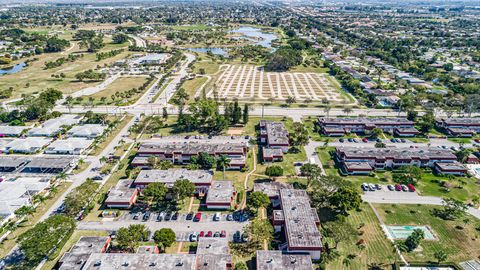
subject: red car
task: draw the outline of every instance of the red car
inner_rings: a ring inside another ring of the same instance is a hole
[[[402,191],[402,188],[400,184],[396,184],[395,186],[395,190],[398,191]]]
[[[407,184],[407,186],[410,192],[415,192],[416,189],[415,188],[412,184]]]
[[[213,232],[212,231],[208,231],[205,237],[212,237],[213,236]]]
[[[226,237],[226,231],[224,230],[222,230],[220,236],[221,237],[223,238]]]
[[[365,144],[366,142],[367,144],[368,140],[367,138],[363,138],[362,140]]]
[[[204,231],[201,231],[199,235],[199,237],[204,237],[205,233]]]
[[[194,220],[194,221],[199,222],[201,219],[201,213],[199,212],[195,215]]]

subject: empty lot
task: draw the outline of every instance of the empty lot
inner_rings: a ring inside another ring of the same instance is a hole
[[[253,65],[228,65],[219,76],[215,83],[215,87],[208,92],[208,97],[213,97],[215,88],[219,97],[229,99],[236,98],[240,100],[276,100],[283,101],[290,97],[294,97],[297,101],[310,100],[313,102],[327,100],[333,103],[338,103],[347,104],[352,102],[348,96],[342,92],[334,78],[325,73],[301,72],[267,72],[261,67]]]

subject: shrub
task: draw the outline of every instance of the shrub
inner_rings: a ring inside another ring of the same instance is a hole
[[[277,176],[282,176],[284,172],[283,168],[279,166],[275,165],[274,165],[266,168],[265,174],[268,176],[274,177]]]

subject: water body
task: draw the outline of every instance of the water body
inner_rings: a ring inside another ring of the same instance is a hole
[[[272,49],[272,41],[278,38],[276,34],[272,33],[264,32],[259,28],[245,26],[229,31],[229,33],[236,33],[241,35],[235,39],[246,39],[250,41],[254,42],[254,45],[259,45],[263,47]],[[200,48],[188,48],[188,50],[196,52],[206,53],[210,51],[211,52],[216,55],[220,55],[226,57],[228,56],[228,49],[220,47],[202,47]]]
[[[22,62],[6,69],[0,69],[0,75],[13,74],[14,74],[21,71],[25,66],[26,68],[26,63]]]
[[[204,53],[212,52],[214,55],[220,55],[226,57],[228,56],[228,53],[226,49],[217,47],[203,47],[199,48],[188,48],[189,51]]]
[[[271,44],[272,44],[273,40],[278,39],[277,35],[273,33],[263,32],[260,28],[250,27],[244,26],[246,27],[241,27],[237,29],[231,30],[230,33],[237,33],[243,35],[239,38],[244,38],[251,41],[255,42],[255,45],[259,45],[264,47],[267,48],[272,48]]]

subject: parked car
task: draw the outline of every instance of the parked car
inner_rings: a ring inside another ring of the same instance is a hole
[[[194,213],[193,212],[189,212],[186,217],[186,220],[192,220],[194,215]]]
[[[165,216],[165,221],[169,221],[170,220],[172,216],[172,212],[170,211],[168,211]]]
[[[133,217],[134,220],[138,220],[140,216],[140,213],[138,212],[134,214]]]
[[[198,241],[198,238],[196,233],[194,231],[192,234],[191,233],[189,238],[191,242],[195,242]]]
[[[403,143],[406,143],[406,140],[405,139],[401,139],[399,140]]]
[[[179,213],[177,212],[175,212],[172,216],[171,220],[172,219],[173,220],[177,220],[178,218]]]
[[[352,138],[348,138],[348,140],[347,138],[348,142],[354,142]]]
[[[382,190],[382,186],[378,184],[375,184],[375,188],[378,190]]]
[[[411,192],[415,192],[416,189],[415,188],[412,184],[407,184],[408,190]]]
[[[212,231],[208,231],[206,235],[204,236],[207,237],[212,237],[213,236],[213,232]]]
[[[408,187],[407,186],[402,184],[401,186],[402,190],[406,192],[407,190],[408,192]]]
[[[369,191],[369,187],[368,184],[364,183],[361,185],[362,190],[365,191]]]
[[[395,138],[393,138],[389,140],[394,143],[395,142],[396,142]]]
[[[232,214],[228,214],[227,217],[227,221],[232,221],[233,219],[233,215]]]
[[[226,231],[224,230],[222,230],[220,234],[220,237],[224,238],[225,236],[226,238]]]
[[[199,237],[204,237],[205,233],[204,231],[201,231],[199,235]]]
[[[357,142],[358,144],[359,140],[355,138],[353,140],[356,144]]]
[[[345,139],[341,138],[340,137],[339,142],[343,143],[345,141],[343,140]]]
[[[245,233],[243,233],[242,236],[242,238],[241,238],[243,242],[247,242],[249,239],[248,235]]]
[[[241,233],[240,231],[236,231],[233,236],[233,242],[241,242]]]
[[[395,186],[395,190],[397,191],[401,191],[402,189],[401,185],[400,184],[396,184]]]
[[[362,140],[364,143],[368,143],[368,139],[367,138],[363,138]]]
[[[165,211],[164,213],[163,211],[159,213],[157,217],[157,221],[159,221],[159,222],[163,220],[165,216]]]
[[[201,220],[201,214],[199,211],[195,216],[193,221],[198,222]]]
[[[369,190],[371,191],[375,191],[376,189],[375,185],[373,184],[369,184]]]
[[[395,189],[396,188],[392,185],[388,185],[387,187],[390,191],[394,191]]]
[[[213,221],[220,221],[221,214],[218,212],[217,212],[214,214]]]
[[[143,217],[143,221],[148,221],[150,217],[150,212],[148,211],[146,212],[145,213]]]
[[[220,237],[220,231],[219,233],[218,231],[214,233],[213,237]]]

